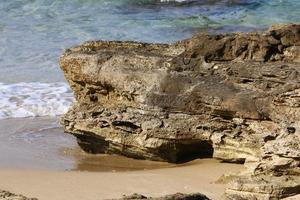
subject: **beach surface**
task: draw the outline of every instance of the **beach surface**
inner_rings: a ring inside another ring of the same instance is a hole
[[[173,164],[133,159],[112,155],[89,155],[83,152],[77,147],[76,140],[72,137],[64,133],[58,123],[58,118],[27,118],[25,119],[9,119],[0,121],[1,132],[0,149],[0,189],[23,195],[29,197],[35,197],[41,200],[46,200],[83,199],[87,200],[119,198],[123,195],[129,195],[133,193],[140,193],[149,196],[157,197],[178,192],[187,193],[201,192],[212,199],[221,199],[226,185],[214,183],[225,173],[237,172],[243,169],[242,165],[223,163],[213,159],[199,159],[186,163],[178,165]]]
[[[222,199],[222,195],[226,186],[222,184],[216,184],[215,181],[224,173],[240,171],[242,167],[238,165],[226,164],[221,164],[214,160],[204,159],[206,160],[196,160],[192,165],[165,169],[146,170],[142,171],[118,172],[96,172],[64,171],[17,170],[5,169],[0,169],[0,188],[11,192],[21,194],[30,197],[35,197],[42,200],[60,200],[69,199],[78,200],[82,199],[89,200],[118,198],[125,194],[129,195],[133,193],[139,193],[150,196],[156,197],[179,192],[186,193],[191,193],[200,192],[212,199]]]

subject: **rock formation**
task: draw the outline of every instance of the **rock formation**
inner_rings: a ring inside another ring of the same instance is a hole
[[[13,193],[6,191],[0,190],[0,200],[39,200],[36,198],[28,198],[22,195],[13,194]]]
[[[189,194],[175,193],[177,194],[163,196],[163,197],[154,198],[150,197],[147,197],[143,195],[138,194],[134,194],[129,196],[125,196],[120,200],[148,200],[146,199],[151,200],[210,200],[204,195],[199,193],[193,194]]]
[[[132,42],[106,42],[102,41],[88,42],[65,51],[60,60],[60,64],[65,76],[74,92],[77,102],[62,118],[62,123],[66,131],[77,137],[78,143],[84,151],[95,153],[116,153],[131,157],[173,162],[179,162],[198,157],[213,157],[228,162],[246,163],[247,171],[234,177],[228,185],[226,195],[228,199],[276,199],[300,193],[300,45],[300,25],[290,24],[271,27],[268,31],[261,33],[236,33],[213,35],[200,33],[189,39],[172,44],[148,44]]]

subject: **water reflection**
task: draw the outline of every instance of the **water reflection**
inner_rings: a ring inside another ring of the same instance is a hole
[[[117,172],[130,171],[145,170],[163,168],[175,167],[177,165],[168,163],[161,162],[157,162],[145,160],[140,160],[128,158],[123,156],[115,155],[89,155],[83,152],[79,152],[75,154],[74,153],[73,157],[75,161],[75,165],[73,169],[71,170],[78,171],[89,171],[106,172],[110,171],[111,172]]]

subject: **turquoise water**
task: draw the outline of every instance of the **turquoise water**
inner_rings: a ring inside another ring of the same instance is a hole
[[[5,101],[0,96],[0,116],[14,116],[8,101],[12,96],[18,98],[14,89],[9,90],[11,84],[18,84],[18,93],[23,93],[22,86],[29,88],[27,84],[31,81],[32,94],[37,90],[32,86],[32,82],[49,83],[45,84],[45,93],[50,90],[53,97],[56,85],[51,83],[64,82],[63,76],[59,69],[58,59],[64,48],[69,47],[87,40],[135,40],[149,42],[163,42],[168,43],[191,36],[194,32],[201,31],[221,32],[261,30],[273,23],[300,22],[300,0],[202,0],[169,2],[152,0],[10,0],[0,0],[0,84],[0,92],[5,90],[6,97]],[[25,99],[20,99],[19,104],[14,104],[14,108],[21,107]],[[46,100],[52,97],[46,95]]]

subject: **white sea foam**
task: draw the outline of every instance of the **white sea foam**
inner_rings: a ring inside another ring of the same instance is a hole
[[[74,101],[73,95],[67,83],[60,82],[54,83],[43,83],[34,82],[30,83],[18,83],[10,84],[0,83],[0,119],[9,118],[35,117],[40,116],[54,116],[61,115],[66,112],[71,105]]]

